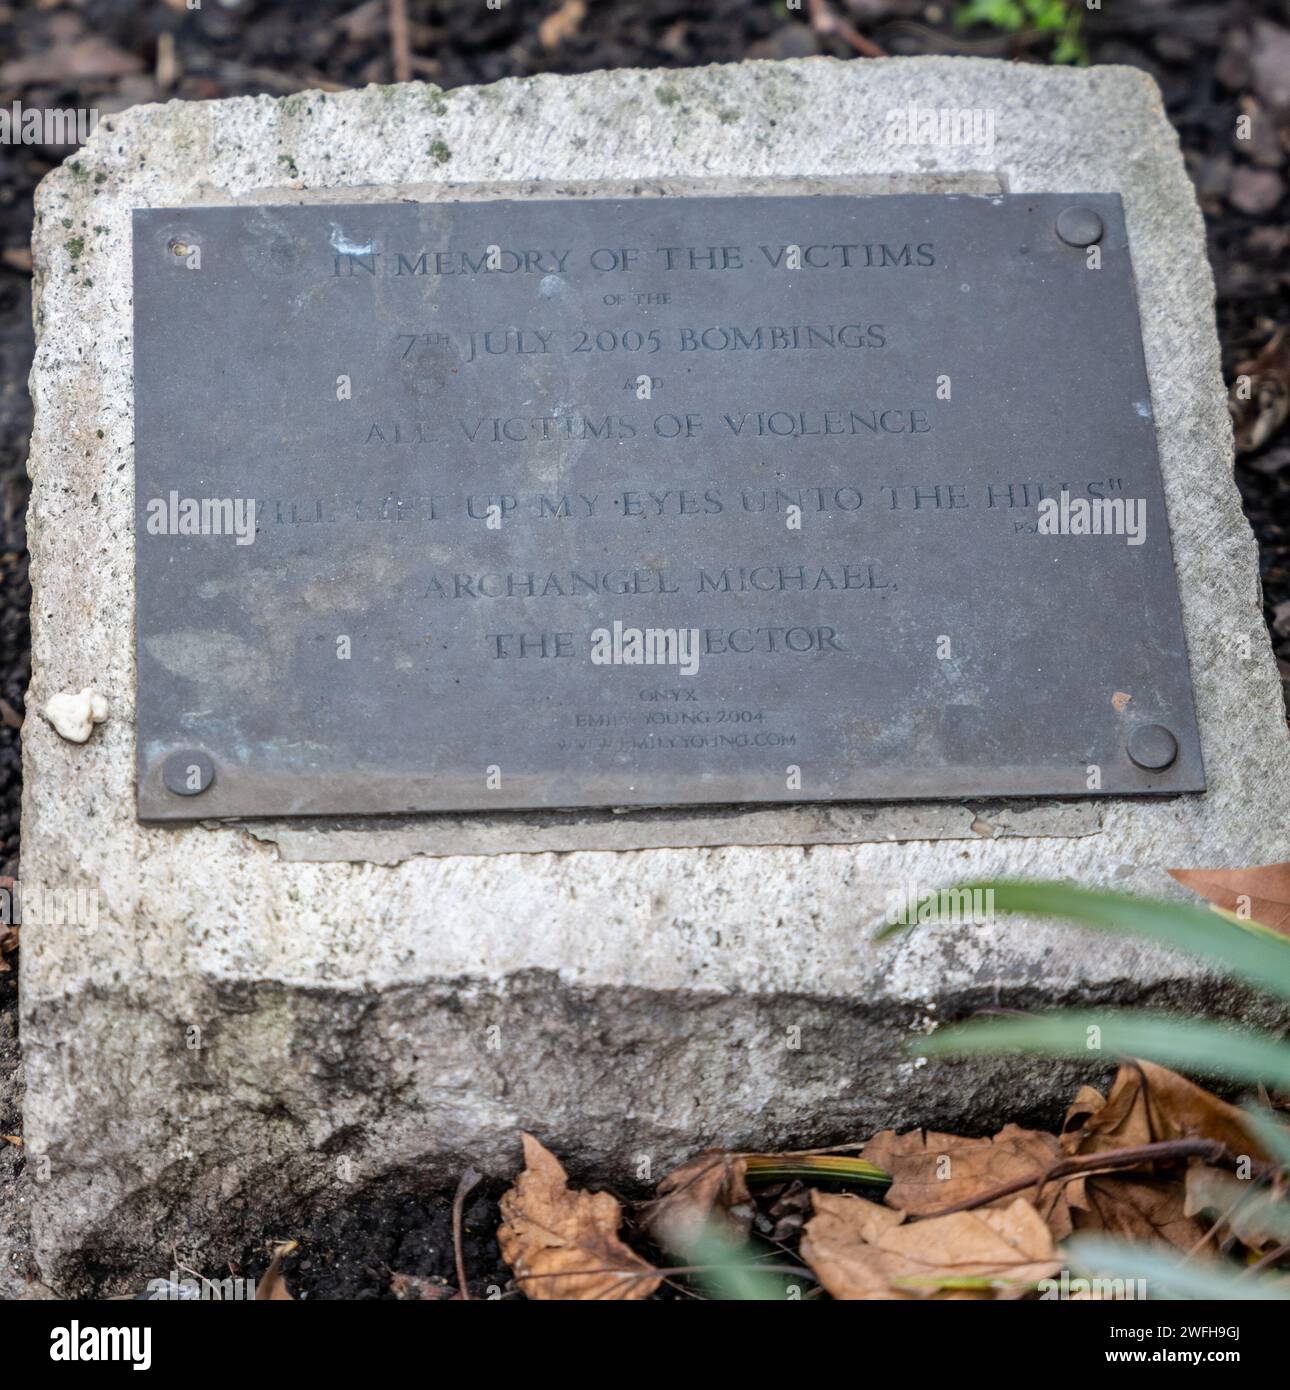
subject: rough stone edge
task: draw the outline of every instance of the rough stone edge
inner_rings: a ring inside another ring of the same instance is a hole
[[[110,1135],[95,1130],[78,1169],[62,1182],[55,1212],[33,1202],[40,1274],[62,1297],[126,1295],[171,1267],[174,1248],[193,1266],[219,1268],[262,1250],[266,1236],[298,1235],[320,1210],[391,1192],[404,1199],[449,1193],[469,1166],[492,1178],[510,1177],[521,1164],[520,1131],[535,1132],[564,1159],[573,1178],[643,1199],[653,1186],[638,1173],[643,1158],[656,1179],[706,1147],[770,1151],[824,1146],[911,1124],[943,1132],[987,1136],[1010,1122],[1056,1130],[1080,1084],[1107,1085],[1116,1067],[1111,1056],[1043,1062],[1013,1056],[928,1060],[904,1049],[946,1019],[985,1009],[1028,1012],[1046,1006],[1094,1007],[1110,1002],[1238,1017],[1251,1026],[1284,1026],[1288,1013],[1240,986],[1201,980],[1155,982],[1141,989],[1122,979],[1064,992],[981,984],[943,997],[939,1012],[901,1003],[790,995],[780,998],[571,987],[552,972],[526,970],[497,987],[466,978],[392,990],[373,1000],[342,990],[289,991],[274,981],[245,983],[217,1003],[200,997],[220,987],[203,982],[183,1004],[194,1013],[225,1014],[206,1059],[168,1047],[164,1022],[145,997],[130,1001],[167,1090],[188,1102],[193,1121],[218,1123],[232,1105],[241,1114],[237,1131],[209,1155],[171,1155],[162,1169],[121,1166]],[[288,1049],[280,1036],[324,1040],[286,1104],[237,1070],[239,1048]],[[696,1053],[703,1058],[704,1085],[750,1099],[738,1124],[713,1126],[697,1108],[692,1118],[650,1113],[650,1088],[692,1086]],[[435,1086],[417,1088],[418,1064],[397,1042],[429,1017],[436,1041]],[[518,1071],[479,1059],[479,1038],[494,1027],[526,1061]],[[387,1092],[416,1088],[430,1145],[387,1105]],[[134,1039],[113,1038],[105,1051],[126,1066]],[[646,1052],[635,1045],[641,1036],[676,1038],[673,1046]],[[296,1112],[331,1115],[330,1128],[304,1127]],[[234,1075],[230,1094],[211,1094],[214,1073]],[[783,1044],[789,1027],[801,1030],[800,1052]],[[67,1027],[84,1026],[73,1001],[67,1002]],[[488,1136],[481,1140],[477,1113],[489,1115]],[[552,1078],[557,1078],[562,1103],[551,1105]],[[577,1050],[567,1044],[575,1030],[585,1040]]]
[[[555,812],[379,818],[375,825],[354,817],[327,820],[231,822],[239,829],[276,847],[284,862],[339,862],[395,865],[416,857],[486,856],[525,853],[745,846],[765,847],[829,845],[999,837],[1064,838],[1101,833],[1101,820],[1095,803],[1082,802],[876,805],[825,803],[784,808],[735,806],[700,808],[689,814],[671,809],[563,813]]]

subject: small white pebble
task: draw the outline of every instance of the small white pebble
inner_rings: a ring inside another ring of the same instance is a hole
[[[106,698],[88,686],[78,693],[64,692],[57,693],[48,700],[43,711],[46,717],[60,735],[67,740],[79,743],[87,742],[95,724],[105,721],[109,714],[109,706]]]

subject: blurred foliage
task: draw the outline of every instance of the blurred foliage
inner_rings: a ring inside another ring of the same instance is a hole
[[[1043,35],[1052,35],[1055,41],[1051,56],[1053,63],[1087,65],[1088,55],[1081,33],[1082,8],[1065,0],[964,0],[955,13],[955,22],[960,28],[980,23],[1012,34],[1027,30]]]
[[[1240,1029],[1175,1013],[1132,1010],[1060,1010],[1040,1016],[971,1021],[919,1040],[913,1049],[924,1056],[1010,1052],[1075,1057],[1098,1055],[1138,1056],[1245,1084],[1290,1092],[1290,1049],[1283,1032]],[[992,894],[996,911],[1060,917],[1094,928],[1130,934],[1186,951],[1221,973],[1241,978],[1263,993],[1290,1000],[1290,937],[1262,925],[1210,910],[1053,883],[998,883],[969,886]],[[1150,1279],[1156,1292],[1175,1297],[1290,1299],[1290,1280],[1274,1268],[1255,1276],[1232,1260],[1197,1270],[1169,1251],[1100,1239],[1072,1242],[1071,1251],[1091,1273],[1115,1273]],[[1286,1186],[1290,1168],[1290,1130],[1267,1104],[1250,1104],[1250,1120],[1279,1176],[1270,1186],[1252,1184],[1249,1201],[1258,1196],[1263,1233],[1284,1243],[1290,1234],[1290,1202]]]

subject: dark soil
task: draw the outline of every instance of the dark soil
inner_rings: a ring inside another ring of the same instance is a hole
[[[412,1198],[396,1190],[400,1184],[389,1184],[385,1192],[365,1194],[326,1213],[313,1227],[299,1236],[301,1249],[284,1264],[288,1287],[296,1299],[357,1299],[439,1297],[439,1289],[450,1296],[457,1288],[450,1199],[436,1193]],[[462,1259],[472,1299],[518,1298],[509,1270],[502,1261],[495,1236],[500,1219],[497,1201],[502,1189],[476,1189],[463,1208]],[[258,1279],[267,1264],[262,1251],[247,1256],[246,1269]]]
[[[1137,0],[1086,13],[1082,28],[1091,62],[1128,64],[1148,70],[1160,84],[1204,209],[1218,292],[1218,321],[1228,379],[1290,320],[1290,249],[1285,178],[1290,159],[1290,15],[1284,0]],[[93,107],[103,114],[145,101],[355,86],[394,78],[385,0],[210,0],[194,11],[181,0],[0,0],[0,105]],[[577,72],[621,66],[677,66],[825,53],[854,58],[856,47],[838,32],[822,35],[807,22],[812,0],[795,12],[769,0],[595,0],[567,38],[544,42],[541,23],[559,8],[558,0],[506,0],[502,7],[408,0],[413,76],[448,87],[546,71]],[[19,729],[29,671],[29,602],[23,524],[26,450],[32,415],[25,383],[32,352],[28,245],[33,190],[40,177],[71,151],[0,143],[0,874],[17,874],[20,803]],[[449,1195],[412,1199],[369,1192],[344,1203],[304,1234],[287,1271],[293,1290],[303,1297],[389,1298],[392,1274],[454,1282]],[[952,0],[830,0],[831,10],[892,54],[964,52],[1046,62],[1054,49],[1051,36],[955,29]],[[1290,687],[1290,433],[1285,429],[1237,461],[1237,479],[1259,544],[1267,619],[1286,685]],[[496,1193],[476,1197],[467,1208],[465,1258],[475,1296],[511,1287],[495,1245]],[[0,975],[0,1134],[18,1131],[13,972]],[[0,1143],[0,1203],[7,1203],[20,1157],[15,1146]],[[1252,117],[1252,139],[1235,138],[1240,115]],[[264,1252],[241,1252],[249,1271],[263,1266]]]

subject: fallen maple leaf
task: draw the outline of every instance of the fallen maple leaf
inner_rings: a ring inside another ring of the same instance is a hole
[[[730,1239],[743,1240],[749,1229],[755,1211],[746,1182],[746,1158],[719,1150],[706,1150],[663,1178],[658,1186],[655,1199],[649,1204],[644,1227],[663,1248],[686,1258],[713,1229]]]
[[[298,1242],[293,1240],[278,1245],[275,1249],[270,1264],[265,1273],[256,1286],[255,1301],[294,1301],[286,1287],[281,1265],[286,1257],[298,1249]]]
[[[1290,862],[1229,869],[1173,869],[1167,870],[1175,880],[1241,921],[1252,921],[1290,936]]]
[[[1035,1176],[1036,1186],[999,1197],[985,1206],[996,1208],[1010,1206],[1019,1195],[1029,1200],[1046,1220],[1055,1240],[1062,1240],[1073,1230],[1064,1181],[1050,1181],[1040,1189],[1037,1182],[1065,1156],[1056,1136],[1009,1124],[992,1138],[965,1138],[936,1132],[912,1131],[902,1135],[885,1130],[864,1145],[864,1157],[892,1174],[892,1184],[886,1196],[887,1204],[911,1216],[924,1217],[1021,1178]]]
[[[804,1230],[800,1252],[833,1299],[856,1300],[928,1298],[950,1300],[1015,1296],[1061,1268],[1051,1232],[1034,1207],[1021,1197],[1002,1208],[986,1208],[906,1223],[904,1213],[856,1197],[815,1192],[812,1199],[815,1213]]]
[[[503,1220],[497,1236],[501,1253],[528,1298],[538,1300],[580,1299],[637,1300],[647,1299],[661,1283],[661,1276],[617,1237],[622,1215],[620,1203],[610,1194],[570,1191],[565,1171],[555,1157],[534,1137],[523,1133],[525,1168],[499,1202]]]

